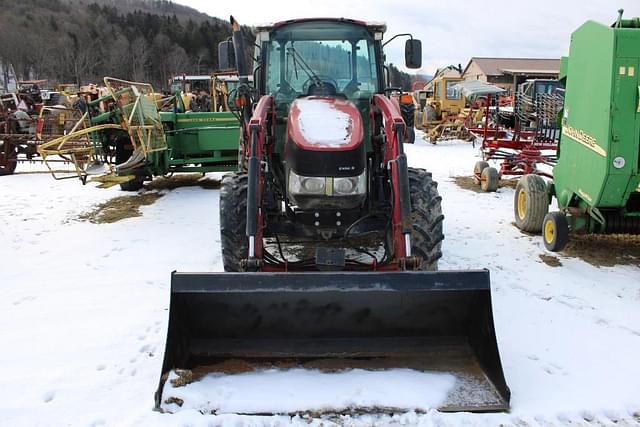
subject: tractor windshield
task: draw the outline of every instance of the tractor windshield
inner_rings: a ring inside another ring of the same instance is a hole
[[[319,22],[308,22],[288,25],[273,32],[267,49],[266,84],[266,93],[276,96],[276,102],[289,102],[298,96],[311,95],[343,95],[352,100],[367,98],[378,91],[378,82],[373,38],[364,27],[347,23]]]

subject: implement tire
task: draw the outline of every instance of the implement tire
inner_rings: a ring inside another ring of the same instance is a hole
[[[143,186],[144,182],[144,177],[140,176],[139,176],[131,180],[120,184],[120,187],[121,191],[133,192],[136,191],[140,190]]]
[[[0,176],[9,175],[14,173],[17,165],[17,161],[18,149],[13,144],[8,141],[2,141],[0,144]]]
[[[413,144],[415,141],[415,130],[413,126],[411,127],[407,127],[405,131],[405,135],[404,142],[405,143]]]
[[[442,257],[441,246],[443,238],[443,221],[444,217],[441,210],[441,198],[438,193],[437,184],[432,178],[432,174],[422,169],[408,168],[411,204],[411,213],[412,229],[411,238],[413,255],[422,257],[422,261],[419,269],[425,271],[437,271],[438,259]]]
[[[248,180],[248,176],[246,172],[234,172],[224,176],[221,184],[220,197],[220,224],[222,255],[224,270],[228,272],[239,272],[244,270],[241,267],[241,261],[247,258],[248,254],[248,243],[246,235],[247,200]]]
[[[569,241],[569,228],[567,219],[563,212],[555,211],[557,212],[550,212],[545,215],[543,222],[542,232],[543,240],[546,249],[553,252],[562,251]]]
[[[549,205],[549,201],[546,182],[540,176],[533,174],[529,174],[523,176],[518,182],[514,196],[514,210],[515,224],[520,230],[531,233],[539,233],[542,229],[543,221],[548,211]]]
[[[404,143],[408,143],[413,144],[415,141],[415,132],[414,127],[415,111],[416,109],[414,104],[404,104],[400,103],[400,109],[401,115],[405,122]]]
[[[487,167],[482,170],[481,174],[481,178],[480,185],[482,191],[487,192],[493,192],[497,191],[499,184],[499,175],[497,169],[491,167]]]

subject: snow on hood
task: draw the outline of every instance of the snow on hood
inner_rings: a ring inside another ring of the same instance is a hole
[[[353,103],[347,100],[325,97],[308,97],[298,99],[291,105],[288,123],[289,137],[302,148],[313,150],[349,150],[358,146],[362,140],[363,136],[362,121],[359,112]]]

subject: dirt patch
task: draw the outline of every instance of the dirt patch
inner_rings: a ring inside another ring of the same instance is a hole
[[[141,216],[140,207],[151,205],[164,195],[156,192],[146,192],[128,196],[122,196],[111,199],[95,207],[92,211],[82,214],[78,218],[95,224],[112,223],[128,218],[137,217]]]
[[[163,177],[156,178],[152,181],[145,184],[144,187],[148,190],[171,190],[182,187],[187,187],[198,186],[205,189],[219,189],[221,184],[220,180],[205,177],[201,174],[197,173],[193,173],[189,174],[178,174],[167,178]]]
[[[597,267],[611,267],[617,265],[631,265],[640,266],[640,236],[632,235],[571,235],[569,243],[561,253],[564,256],[577,257]]]
[[[476,182],[474,177],[470,176],[454,176],[454,182],[461,188],[472,191],[478,193],[485,193],[481,189],[479,183]],[[499,180],[498,188],[515,188],[517,184],[517,180],[503,180]]]
[[[563,266],[561,262],[557,257],[544,254],[540,254],[539,257],[541,261],[548,265],[552,267],[558,267]]]

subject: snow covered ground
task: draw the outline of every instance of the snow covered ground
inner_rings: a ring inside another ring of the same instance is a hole
[[[445,217],[445,239],[441,269],[488,268],[491,272],[494,317],[505,376],[512,392],[510,414],[445,414],[432,411],[422,414],[411,412],[393,415],[346,415],[321,418],[278,416],[203,415],[194,409],[163,415],[151,409],[161,367],[169,305],[169,271],[221,271],[217,190],[188,186],[169,191],[153,204],[141,208],[143,215],[109,224],[95,224],[77,218],[97,204],[124,194],[115,188],[104,190],[81,185],[77,180],[55,181],[45,174],[20,174],[0,178],[0,368],[0,426],[236,426],[306,424],[477,426],[511,425],[524,426],[640,426],[640,265],[597,267],[576,258],[558,255],[561,266],[552,267],[538,257],[546,252],[540,238],[522,234],[511,224],[513,189],[507,187],[489,195],[459,188],[452,177],[471,174],[477,151],[467,143],[452,141],[433,146],[422,142],[419,133],[416,145],[406,147],[411,165],[430,169],[439,183]],[[238,406],[271,396],[270,389],[225,382],[220,394],[237,400],[226,402]],[[293,383],[296,399],[331,399],[331,393],[318,389],[313,375],[298,371]],[[388,385],[389,401],[396,405],[399,394]],[[374,379],[373,384],[388,384],[388,379]],[[265,372],[265,381],[279,372]],[[18,172],[34,168],[20,165]],[[351,380],[367,385],[366,379]]]

